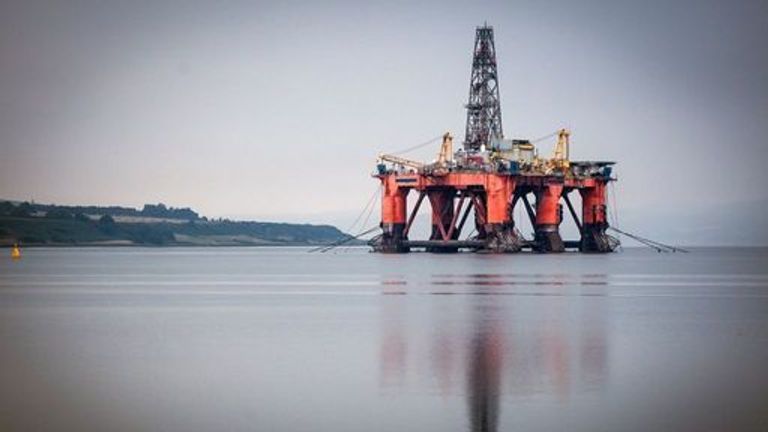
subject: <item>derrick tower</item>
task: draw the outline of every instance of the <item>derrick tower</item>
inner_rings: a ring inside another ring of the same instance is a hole
[[[493,28],[487,24],[481,27],[477,27],[473,55],[472,68],[468,102],[466,106],[467,112],[466,128],[464,146],[464,150],[478,150],[483,146],[489,148],[492,140],[503,138],[496,56],[493,33]]]

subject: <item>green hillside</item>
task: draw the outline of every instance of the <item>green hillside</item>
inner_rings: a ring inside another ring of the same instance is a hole
[[[125,207],[63,206],[0,201],[0,244],[7,245],[17,242],[26,245],[228,245],[308,245],[327,244],[345,237],[344,233],[331,225],[319,225],[234,221],[222,219],[210,221],[188,208],[180,209],[170,208],[163,205],[145,205],[142,210]]]

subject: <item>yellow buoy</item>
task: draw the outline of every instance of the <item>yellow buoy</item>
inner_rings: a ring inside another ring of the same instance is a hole
[[[17,260],[21,258],[21,251],[18,245],[19,244],[14,244],[11,250],[11,258],[15,260]]]

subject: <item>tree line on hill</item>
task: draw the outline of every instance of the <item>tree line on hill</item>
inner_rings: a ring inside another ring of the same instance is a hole
[[[1,201],[0,206],[0,216],[7,215],[19,217],[30,217],[37,213],[43,213],[48,217],[54,219],[72,219],[80,215],[81,219],[85,215],[102,215],[144,217],[150,217],[168,219],[191,220],[197,220],[201,219],[198,213],[188,208],[179,208],[169,207],[162,203],[156,204],[145,204],[141,210],[129,207],[115,206],[69,206],[49,204],[41,204],[26,202],[15,204],[9,201]]]

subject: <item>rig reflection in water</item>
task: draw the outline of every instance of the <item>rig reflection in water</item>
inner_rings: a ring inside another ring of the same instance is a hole
[[[516,402],[545,398],[564,403],[575,393],[599,392],[606,384],[609,377],[609,348],[606,335],[608,325],[602,297],[591,295],[574,298],[544,290],[536,293],[506,290],[512,285],[521,288],[526,284],[515,281],[513,275],[478,275],[451,282],[449,275],[435,275],[430,285],[441,290],[422,293],[433,298],[428,314],[409,310],[408,295],[386,295],[381,308],[382,328],[380,358],[381,371],[380,384],[383,390],[401,391],[412,385],[433,387],[446,398],[463,397],[467,407],[467,427],[472,431],[498,431],[501,410],[514,411]],[[554,276],[541,281],[537,285],[559,286],[563,284]],[[431,328],[429,334],[417,334],[412,329]],[[412,325],[421,320],[429,320],[428,325]],[[388,294],[406,294],[399,290]],[[447,285],[458,290],[444,290]]]

